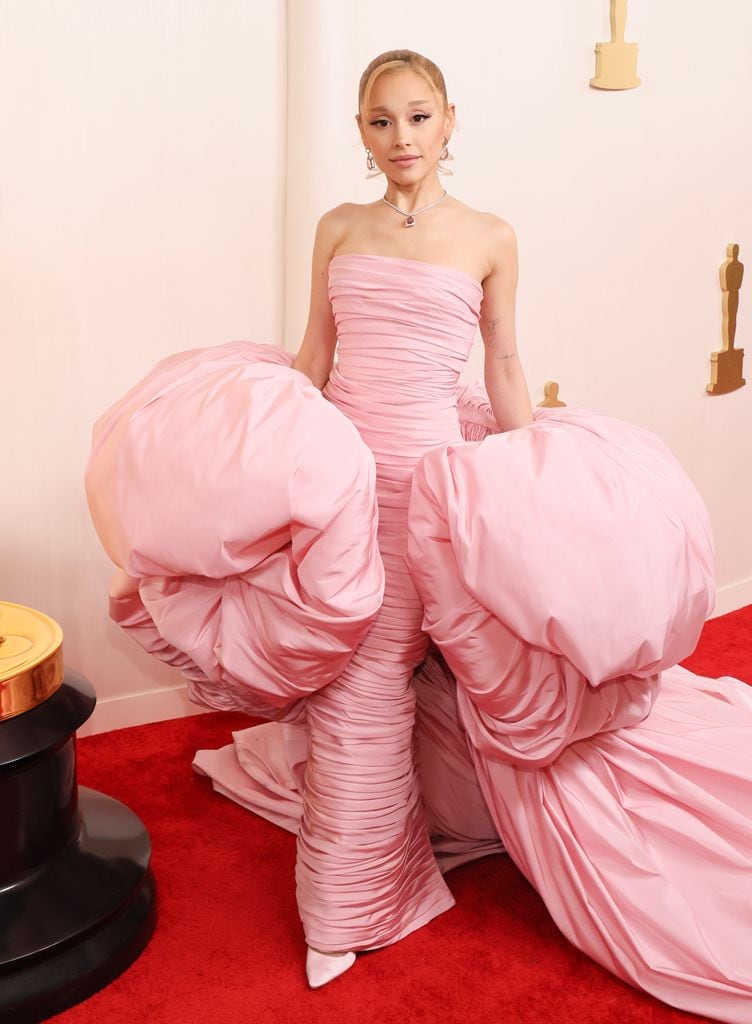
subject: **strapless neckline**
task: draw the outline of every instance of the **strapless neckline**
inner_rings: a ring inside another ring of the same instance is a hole
[[[474,285],[482,295],[483,291],[482,284],[470,274],[457,268],[446,265],[400,257],[374,254],[343,253],[333,256],[330,260],[330,265],[336,261],[345,259],[378,260],[411,265],[416,268],[429,269],[433,271],[446,272],[460,277]]]

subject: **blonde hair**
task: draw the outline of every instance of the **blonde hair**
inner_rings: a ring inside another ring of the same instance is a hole
[[[441,97],[445,111],[448,104],[446,88],[443,74],[435,63],[421,54],[405,49],[385,51],[372,60],[362,74],[359,85],[358,102],[359,111],[363,111],[367,106],[373,86],[378,78],[384,73],[391,74],[406,70],[411,71],[423,78],[432,89]]]

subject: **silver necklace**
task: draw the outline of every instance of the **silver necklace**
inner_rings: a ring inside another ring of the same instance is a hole
[[[431,208],[436,206],[442,202],[447,198],[447,191],[443,190],[441,197],[433,202],[417,210],[408,213],[402,210],[396,205],[388,200],[385,195],[381,199],[390,207],[405,218],[403,227],[410,228],[415,225],[415,218],[420,214]]]

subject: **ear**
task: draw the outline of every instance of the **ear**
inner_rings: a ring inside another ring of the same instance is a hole
[[[363,143],[364,147],[368,148],[368,145],[363,129],[362,119],[359,113],[355,117],[356,123],[358,127],[362,143]]]
[[[448,103],[446,109],[444,123],[444,133],[448,140],[455,126],[455,103]]]

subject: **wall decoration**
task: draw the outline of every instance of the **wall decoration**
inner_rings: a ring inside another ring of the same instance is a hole
[[[743,387],[746,382],[743,376],[744,349],[735,349],[734,344],[736,333],[739,296],[745,266],[738,260],[739,246],[735,243],[729,243],[726,250],[727,258],[720,268],[720,281],[722,293],[722,350],[711,353],[711,379],[706,388],[707,392],[714,395],[725,394]]]
[[[637,76],[637,60],[638,44],[625,42],[624,37],[627,13],[627,0],[610,0],[611,42],[596,42],[596,75],[590,81],[591,87],[607,90],[621,90],[634,88],[640,85],[641,81]]]
[[[567,404],[559,400],[559,384],[554,381],[547,381],[544,387],[544,400],[537,405],[537,407],[550,408],[561,407],[565,407]]]

